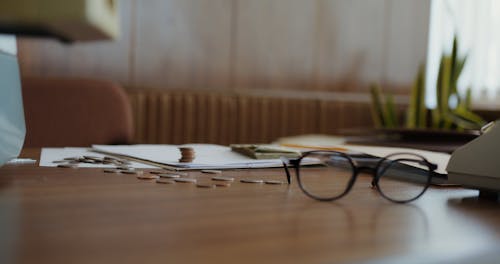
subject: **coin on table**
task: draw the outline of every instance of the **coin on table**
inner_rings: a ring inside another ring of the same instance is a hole
[[[219,170],[201,170],[202,173],[215,174],[220,174],[223,172]]]
[[[120,170],[112,168],[107,168],[103,170],[105,173],[120,173]]]
[[[230,187],[231,185],[230,183],[226,182],[218,182],[214,184],[216,187]]]
[[[159,177],[155,175],[147,174],[145,175],[138,175],[137,178],[143,180],[152,180],[159,179]]]
[[[64,158],[64,160],[78,160],[81,158],[79,157],[66,157],[68,158]]]
[[[241,179],[240,182],[245,183],[262,183],[265,182],[261,179]]]
[[[216,176],[212,177],[212,180],[217,181],[227,181],[231,182],[234,181],[234,178],[230,177],[219,176]]]
[[[143,171],[129,170],[121,170],[120,172],[125,174],[129,174],[142,175],[143,173]]]
[[[214,188],[215,186],[214,184],[206,183],[197,183],[196,186],[200,188]]]
[[[196,179],[188,178],[177,178],[173,180],[177,181],[175,182],[190,183],[196,183]]]
[[[284,183],[283,181],[275,180],[265,180],[264,183],[267,184],[279,185]]]
[[[160,170],[151,170],[153,171],[149,171],[149,173],[154,174],[159,174],[166,173],[166,171]]]
[[[170,179],[176,178],[180,178],[180,175],[176,174],[168,173],[163,173],[161,174],[157,174],[159,177],[164,178],[172,178]]]
[[[163,184],[173,184],[176,182],[172,180],[159,178],[159,179],[156,180],[156,183]]]
[[[62,168],[76,168],[79,167],[75,164],[58,164],[57,167]]]

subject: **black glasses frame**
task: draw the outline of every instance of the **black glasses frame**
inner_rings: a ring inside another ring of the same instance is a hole
[[[397,203],[404,203],[411,202],[421,197],[426,191],[431,184],[432,178],[435,177],[435,170],[439,167],[435,164],[430,162],[422,156],[417,154],[403,152],[391,154],[379,159],[375,167],[361,166],[349,155],[345,153],[336,151],[331,151],[318,150],[305,152],[299,158],[293,159],[282,157],[281,158],[286,175],[288,184],[291,184],[291,175],[288,166],[292,166],[295,167],[296,177],[300,188],[307,196],[320,201],[333,201],[341,198],[350,192],[356,181],[358,175],[362,172],[372,173],[373,177],[371,184],[372,188],[376,189],[381,196],[390,201]],[[300,165],[302,160],[312,154],[329,154],[342,157],[348,160],[352,168],[352,174],[346,189],[340,194],[334,197],[326,198],[316,196],[308,191],[302,184],[300,174]],[[405,161],[418,162],[420,165],[428,167],[429,174],[422,192],[415,197],[405,200],[396,200],[384,194],[379,185],[379,181],[386,169],[390,167],[391,164]],[[419,160],[411,159],[404,159],[400,158],[396,159],[390,159],[393,157],[398,155],[411,155],[419,158]]]

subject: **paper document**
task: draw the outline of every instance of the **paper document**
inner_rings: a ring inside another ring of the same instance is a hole
[[[65,148],[43,148],[41,154],[39,166],[46,167],[55,167],[59,164],[53,162],[63,160],[66,158],[88,156],[104,157],[106,155],[93,152],[88,148],[83,148],[67,147]],[[112,168],[116,166],[112,164],[99,164],[79,163],[77,167],[84,168]],[[159,167],[141,163],[133,162],[129,167],[138,168],[157,168]]]
[[[181,157],[178,145],[150,145],[146,144],[144,145],[92,145],[93,150],[103,153],[119,155],[125,157],[136,159],[160,165],[171,168],[180,169],[222,169],[245,168],[260,168],[283,167],[282,163],[280,159],[273,159],[259,160],[253,159],[232,151],[230,147],[208,144],[199,144],[181,145],[194,148],[195,154],[195,158],[193,162],[185,163],[177,162]]]
[[[398,153],[411,153],[420,155],[427,159],[429,162],[434,163],[439,167],[435,171],[440,174],[447,174],[446,169],[448,163],[451,156],[450,154],[423,150],[408,148],[383,147],[375,146],[348,145],[341,145],[341,147],[345,148],[351,151],[357,151],[374,156],[380,157],[384,157],[391,154]]]

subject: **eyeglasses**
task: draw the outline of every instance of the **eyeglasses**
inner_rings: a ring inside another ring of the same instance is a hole
[[[423,195],[430,185],[432,178],[436,176],[435,171],[438,166],[419,155],[410,153],[395,153],[382,158],[362,156],[351,156],[343,152],[329,151],[310,151],[295,159],[281,158],[289,185],[291,181],[289,166],[295,168],[296,176],[299,186],[306,195],[319,201],[332,201],[341,198],[351,190],[360,172],[369,172],[374,175],[371,184],[384,198],[397,203],[405,203],[413,201]],[[310,165],[311,163],[320,164],[319,166]]]

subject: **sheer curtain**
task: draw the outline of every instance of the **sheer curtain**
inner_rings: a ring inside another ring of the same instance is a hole
[[[434,108],[436,104],[435,97],[436,82],[440,59],[442,52],[451,53],[453,38],[456,34],[459,44],[459,55],[463,56],[467,55],[467,61],[458,83],[458,91],[463,94],[468,87],[472,88],[473,102],[474,106],[500,108],[500,0],[432,0],[430,22],[427,67],[427,98],[426,102],[428,106]]]

